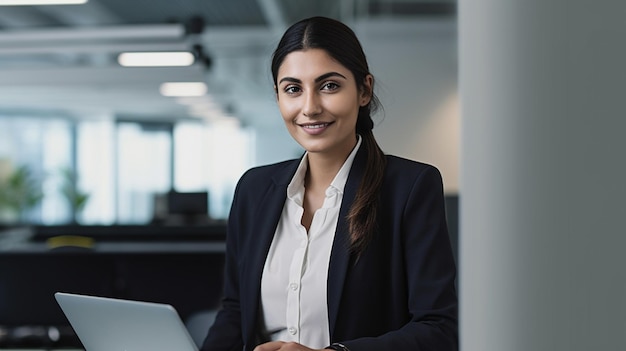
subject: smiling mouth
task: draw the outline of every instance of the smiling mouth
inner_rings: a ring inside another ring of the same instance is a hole
[[[327,123],[323,123],[309,124],[301,124],[300,126],[306,129],[319,129],[324,128],[333,123],[331,122]]]

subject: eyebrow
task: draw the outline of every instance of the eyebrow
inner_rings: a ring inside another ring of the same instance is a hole
[[[345,76],[337,72],[329,72],[322,75],[321,75],[315,79],[315,83],[319,83],[319,82],[331,77],[340,77],[344,79],[348,79]],[[279,84],[285,81],[295,83],[301,83],[303,82],[299,79],[291,77],[283,77],[279,82]]]

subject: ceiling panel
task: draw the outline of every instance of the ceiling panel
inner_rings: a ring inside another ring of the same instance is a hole
[[[278,2],[283,10],[285,15],[286,22],[290,24],[306,17],[317,16],[324,16],[338,19],[341,18],[341,4],[351,3],[344,1],[323,0],[315,1],[303,1],[279,0]]]
[[[185,23],[191,18],[197,16],[203,18],[208,26],[238,26],[265,25],[266,21],[257,0],[238,0],[234,1],[214,0],[135,0],[131,1],[125,0],[99,0],[103,6],[122,18],[125,24],[135,24],[176,23]]]

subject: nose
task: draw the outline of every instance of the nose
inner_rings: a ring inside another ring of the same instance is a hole
[[[314,117],[321,114],[322,110],[320,98],[316,91],[309,90],[305,95],[304,100],[304,104],[302,110],[303,115],[307,117]]]

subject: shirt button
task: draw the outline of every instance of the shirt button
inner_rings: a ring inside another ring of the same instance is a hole
[[[297,333],[297,329],[293,327],[289,327],[291,328],[288,328],[288,332],[292,335],[295,335]]]
[[[290,286],[289,286],[292,291],[297,291],[298,289],[298,284],[294,283],[291,283]]]

